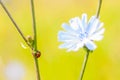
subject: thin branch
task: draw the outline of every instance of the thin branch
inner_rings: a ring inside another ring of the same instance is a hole
[[[5,6],[1,0],[0,1],[0,3],[3,8],[12,22],[17,30],[18,32],[21,36],[28,46],[32,49],[30,45],[28,43],[25,37],[19,27],[14,20],[10,13]]]

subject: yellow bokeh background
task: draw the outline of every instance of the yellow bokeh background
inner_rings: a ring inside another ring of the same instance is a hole
[[[35,2],[36,21],[37,25],[38,48],[41,52],[42,54],[40,58],[39,57],[39,61],[41,80],[78,80],[85,53],[86,52],[82,49],[81,49],[77,52],[69,52],[69,53],[64,49],[58,49],[58,46],[62,43],[59,43],[57,39],[57,35],[59,30],[62,30],[61,25],[63,22],[67,22],[72,18],[76,16],[82,17],[81,16],[82,13],[87,13],[88,15],[88,19],[91,16],[96,14],[97,4],[98,6],[98,0],[34,0]],[[120,80],[120,36],[119,38],[120,30],[120,10],[119,12],[120,6],[120,1],[118,0],[103,0],[103,2],[100,15],[100,20],[105,24],[104,26],[106,30],[104,35],[104,39],[101,41],[96,43],[98,47],[94,52],[90,54],[83,80]],[[36,74],[35,74],[33,58],[31,54],[31,50],[27,47],[27,49],[22,48],[20,44],[21,43],[22,43],[26,46],[27,46],[19,34],[1,6],[0,7],[0,80],[7,80],[5,73],[5,69],[8,64],[15,61],[23,65],[25,70],[24,69],[25,73],[24,76],[22,80],[36,80]],[[29,35],[33,36],[32,32],[32,21],[30,5],[30,0],[3,0],[4,3],[12,15],[17,24],[19,25],[25,36]]]

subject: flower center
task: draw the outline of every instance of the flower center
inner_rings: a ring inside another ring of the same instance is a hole
[[[85,33],[80,33],[79,36],[80,41],[82,41],[86,39],[88,35],[88,33],[84,32]]]

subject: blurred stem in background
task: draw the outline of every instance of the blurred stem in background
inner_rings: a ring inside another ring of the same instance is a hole
[[[33,30],[34,38],[33,43],[29,42],[25,37],[19,27],[16,23],[11,15],[1,0],[0,1],[0,3],[3,8],[12,22],[19,33],[28,46],[30,47],[33,52],[32,52],[34,60],[34,62],[36,69],[36,74],[37,78],[36,76],[37,80],[40,80],[40,75],[38,62],[38,58],[39,58],[41,53],[37,50],[37,38],[36,27],[35,14],[34,8],[34,4],[33,0],[31,0],[31,4],[32,14],[33,28]],[[29,39],[30,39],[30,38],[29,37]]]
[[[86,67],[89,55],[90,51],[90,50],[87,49],[86,52],[87,52],[85,56],[84,61],[82,67],[80,76],[80,80],[84,79],[83,78]],[[99,0],[98,9],[97,10],[96,17],[99,18],[100,10],[101,10],[102,0]]]

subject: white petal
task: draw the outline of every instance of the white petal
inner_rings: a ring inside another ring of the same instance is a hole
[[[84,43],[82,42],[80,42],[76,45],[80,48],[82,48],[84,45]]]
[[[78,17],[74,17],[76,18],[73,18],[69,21],[70,25],[72,28],[72,29],[76,30],[79,29],[79,26],[77,22]]]
[[[89,33],[89,30],[90,32],[92,25],[93,27],[93,24],[96,19],[96,17],[94,16],[92,16],[89,21],[86,29],[86,32]]]
[[[89,41],[85,43],[86,47],[90,50],[95,50],[97,46],[91,41]]]
[[[90,37],[90,40],[97,41],[99,41],[103,39],[103,36],[101,35],[94,35]]]
[[[73,46],[69,48],[68,48],[67,52],[74,51],[76,51],[77,46],[75,45]]]
[[[66,39],[70,39],[74,37],[75,36],[73,36],[66,32],[60,31],[58,33],[58,40],[64,39],[68,38]]]
[[[100,30],[93,33],[92,35],[97,35],[95,36],[102,35],[104,33],[105,29],[106,28],[104,28],[100,29]]]
[[[67,31],[73,31],[73,30],[68,24],[64,23],[62,24],[62,28],[66,30]]]
[[[105,23],[99,23],[97,26],[96,30],[97,30],[101,29],[104,24]]]
[[[85,14],[82,14],[82,20],[81,20],[84,27],[84,31],[86,29],[87,25],[87,14],[83,13]]]
[[[72,42],[66,42],[63,44],[58,47],[60,48],[70,48],[76,46],[77,43],[74,41],[70,41]]]
[[[83,26],[81,21],[79,17],[74,17],[76,18],[72,18],[69,22],[72,28],[72,29],[76,30],[80,30],[78,31],[82,32],[84,31],[84,26]]]
[[[91,26],[91,30],[90,28],[88,34],[90,35],[95,32],[96,29],[98,24],[99,24],[99,20],[97,19],[96,19]]]
[[[61,48],[69,48],[72,44],[69,42],[62,44],[58,47]]]
[[[66,32],[62,31],[59,31],[58,34],[58,40],[60,41],[69,40],[73,40],[78,38],[76,37],[80,34]]]
[[[69,47],[68,51],[67,49],[68,53],[70,51],[78,51],[80,47],[81,49],[84,45],[84,44],[79,42],[79,43],[74,44],[74,46]]]
[[[78,17],[77,22],[82,33],[86,31],[85,30],[86,25],[85,27],[82,22]]]

